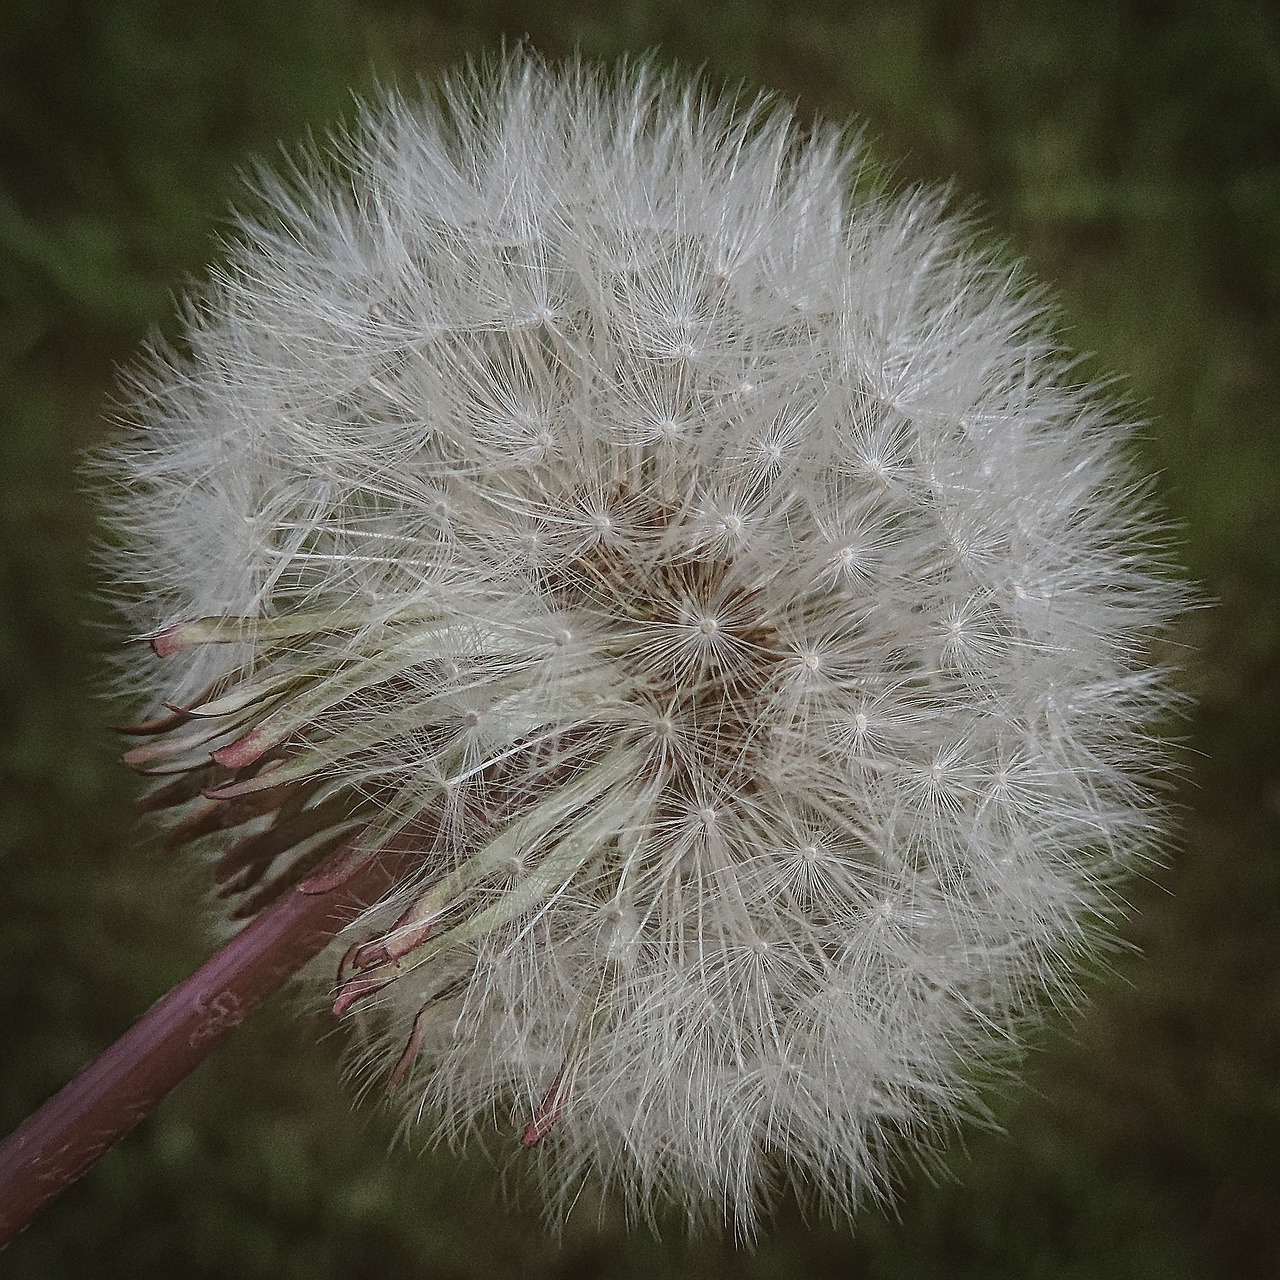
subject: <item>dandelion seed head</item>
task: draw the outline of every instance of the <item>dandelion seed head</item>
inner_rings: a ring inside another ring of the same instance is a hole
[[[1147,654],[1186,600],[1127,452],[1128,427],[1097,390],[1075,382],[1040,302],[930,194],[868,191],[858,147],[766,100],[723,99],[638,62],[611,72],[520,55],[445,80],[439,99],[369,106],[335,152],[259,182],[265,213],[242,220],[227,262],[187,317],[183,351],[158,350],[136,375],[128,431],[99,462],[116,482],[117,572],[135,630],[168,657],[137,664],[140,697],[185,709],[145,759],[184,781],[165,803],[218,811],[201,842],[220,882],[254,909],[345,843],[360,856],[408,855],[415,872],[345,934],[337,996],[361,994],[369,1070],[412,1059],[398,1093],[451,1139],[498,1115],[560,1210],[594,1177],[646,1216],[665,1198],[750,1235],[784,1181],[839,1214],[890,1189],[894,1155],[974,1109],[973,1064],[991,1062],[1044,999],[1068,999],[1126,874],[1159,843],[1165,754],[1152,728],[1176,699]]]

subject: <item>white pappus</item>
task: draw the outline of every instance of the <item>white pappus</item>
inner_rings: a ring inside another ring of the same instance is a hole
[[[931,194],[868,191],[857,145],[770,102],[729,99],[638,62],[610,71],[519,55],[445,79],[440,97],[368,106],[331,157],[311,156],[286,180],[261,180],[264,212],[242,219],[223,266],[187,312],[183,351],[159,351],[135,374],[127,428],[97,461],[114,481],[115,568],[134,628],[157,648],[131,675],[151,708],[179,707],[130,758],[168,777],[151,805],[177,813],[173,842],[205,849],[245,915],[330,856],[408,858],[411,870],[392,895],[347,930],[336,990],[331,963],[310,972],[365,1033],[366,1063],[451,1139],[496,1115],[562,1207],[594,1176],[643,1214],[664,1197],[748,1233],[786,1182],[839,1214],[888,1188],[893,1155],[973,1107],[974,1082],[1046,999],[1063,999],[1119,905],[1117,884],[1160,839],[1167,753],[1153,727],[1176,699],[1149,650],[1187,600],[1126,449],[1130,429],[1098,389],[1077,384],[1040,299]]]

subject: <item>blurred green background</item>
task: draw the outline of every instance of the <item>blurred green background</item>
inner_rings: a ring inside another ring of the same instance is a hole
[[[629,1232],[610,1206],[586,1207],[556,1244],[496,1160],[389,1149],[392,1119],[372,1104],[356,1108],[338,1081],[339,1038],[277,1000],[3,1255],[0,1277],[774,1277],[1264,1277],[1280,1275],[1280,667],[1280,17],[1249,0],[1052,4],[911,0],[862,5],[810,0],[445,0],[421,5],[399,0],[8,0],[0,17],[0,1074],[0,1129],[14,1126],[208,951],[197,875],[137,841],[129,811],[135,784],[118,763],[101,657],[117,640],[94,592],[94,509],[76,475],[78,453],[102,433],[115,369],[151,328],[173,332],[173,294],[214,255],[240,165],[349,115],[352,88],[398,82],[524,36],[546,53],[644,51],[781,91],[808,114],[861,118],[895,182],[955,180],[993,231],[1059,291],[1068,341],[1093,353],[1089,373],[1120,371],[1149,426],[1142,449],[1184,538],[1183,557],[1216,603],[1187,622],[1187,687],[1200,701],[1190,723],[1182,828],[1168,865],[1134,888],[1128,937],[1140,947],[1073,1023],[1048,1027],[1023,1079],[993,1101],[1005,1133],[969,1133],[950,1147],[943,1178],[906,1172],[897,1216],[868,1210],[853,1230],[806,1226],[786,1210],[754,1254],[719,1239]]]

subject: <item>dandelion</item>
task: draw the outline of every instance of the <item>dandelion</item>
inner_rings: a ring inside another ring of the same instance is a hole
[[[749,1234],[785,1183],[839,1215],[889,1190],[894,1157],[975,1108],[974,1081],[1004,1054],[1044,1000],[1065,1001],[1120,903],[1117,886],[1160,837],[1163,749],[1151,729],[1174,698],[1148,651],[1183,603],[1115,408],[1074,379],[1039,299],[930,194],[869,191],[858,146],[769,102],[725,99],[636,63],[612,73],[518,56],[446,79],[438,101],[387,100],[364,111],[333,159],[310,156],[285,180],[261,179],[264,214],[243,219],[225,265],[187,313],[183,351],[159,351],[136,379],[130,430],[102,461],[117,487],[118,572],[136,632],[154,645],[129,674],[154,715],[128,760],[162,779],[146,806],[176,815],[169,842],[206,852],[222,892],[248,917],[297,882],[395,861],[394,881],[309,973],[364,1045],[361,1065],[452,1140],[494,1117],[562,1209],[594,1177],[643,1215],[664,1198]]]

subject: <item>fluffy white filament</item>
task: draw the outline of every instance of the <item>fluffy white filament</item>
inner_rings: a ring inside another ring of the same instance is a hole
[[[749,1231],[784,1182],[842,1212],[886,1187],[888,1156],[971,1104],[973,1072],[999,1054],[1041,999],[1062,997],[1116,903],[1116,884],[1159,834],[1162,749],[1151,728],[1172,697],[1146,652],[1183,600],[1124,452],[1127,431],[1095,389],[1074,384],[1037,301],[927,194],[855,194],[859,152],[830,130],[805,131],[779,106],[725,101],[638,64],[610,73],[521,57],[446,80],[440,102],[387,101],[364,112],[334,165],[313,157],[285,182],[265,181],[267,214],[246,220],[211,288],[188,309],[184,353],[160,353],[137,378],[131,430],[103,462],[122,483],[114,514],[136,627],[170,657],[138,666],[149,700],[187,708],[135,761],[173,774],[186,837],[247,821],[237,853],[209,834],[235,891],[349,837],[364,856],[395,848],[417,857],[413,880],[350,933],[337,1003],[356,1010],[381,1071],[396,1065],[402,1097],[455,1138],[493,1114],[565,1203],[588,1175],[622,1191],[641,1213],[663,1196]]]

